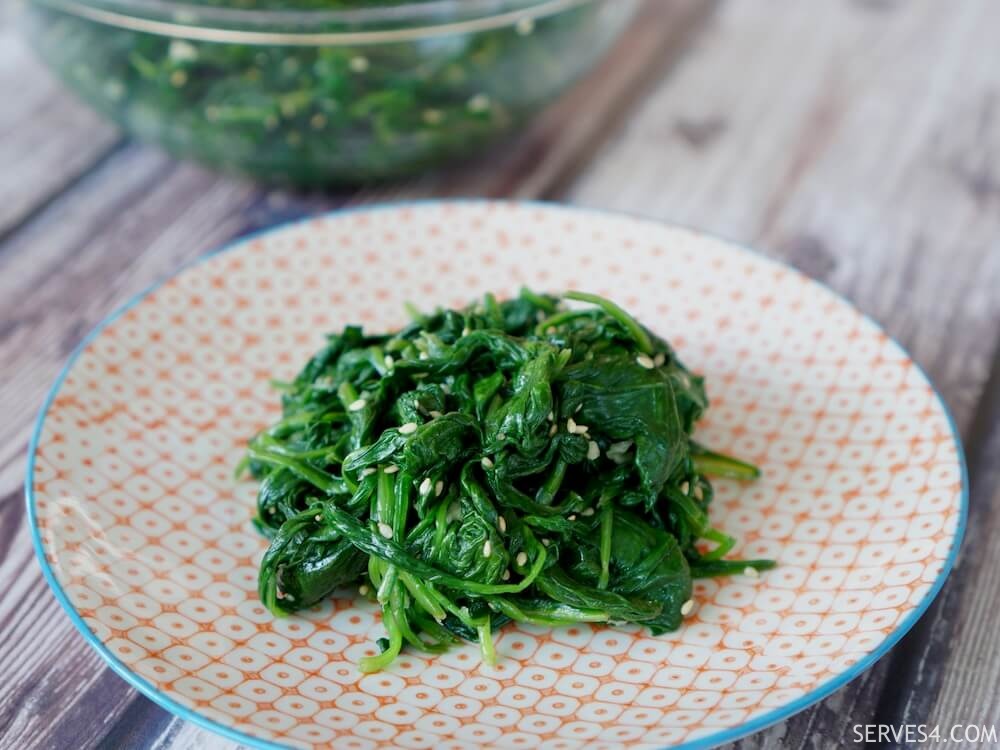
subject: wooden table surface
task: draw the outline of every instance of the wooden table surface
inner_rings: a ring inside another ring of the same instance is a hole
[[[742,748],[826,748],[852,744],[854,723],[1000,724],[1000,511],[1000,462],[1000,61],[997,56],[1000,4],[994,0],[830,0],[808,3],[797,0],[649,0],[642,17],[593,76],[542,115],[521,138],[467,166],[407,183],[326,194],[297,194],[215,174],[131,141],[76,102],[30,54],[8,6],[0,11],[0,403],[0,748],[231,748],[236,746],[164,712],[119,679],[83,641],[46,587],[28,538],[22,488],[29,432],[46,391],[68,354],[92,326],[125,299],[200,254],[259,227],[347,205],[443,195],[480,195],[547,199],[620,210],[690,225],[749,244],[824,281],[886,327],[928,373],[952,410],[964,441],[971,475],[971,518],[958,565],[936,602],[909,635],[865,675],[796,717],[737,743]]]

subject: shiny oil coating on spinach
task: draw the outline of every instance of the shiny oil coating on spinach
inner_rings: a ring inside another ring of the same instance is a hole
[[[246,465],[260,482],[256,524],[271,541],[260,568],[259,595],[270,611],[280,615],[314,605],[343,587],[356,586],[381,604],[387,637],[379,642],[381,654],[363,659],[360,667],[367,672],[389,665],[404,646],[436,653],[463,639],[479,641],[484,660],[493,662],[492,632],[510,620],[546,625],[586,622],[638,623],[657,633],[676,629],[692,607],[692,577],[763,571],[773,564],[765,560],[725,560],[736,540],[710,527],[706,511],[713,495],[708,473],[749,480],[758,474],[755,467],[710,451],[691,440],[693,426],[708,405],[701,378],[688,372],[668,345],[611,302],[589,294],[569,293],[562,299],[523,290],[517,298],[501,302],[490,296],[468,308],[414,316],[414,322],[394,334],[368,335],[353,325],[332,336],[291,383],[281,383],[283,418],[250,441]]]

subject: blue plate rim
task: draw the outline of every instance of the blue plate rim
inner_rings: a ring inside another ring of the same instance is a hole
[[[791,717],[835,692],[866,671],[893,648],[923,615],[940,592],[954,566],[965,535],[969,506],[969,484],[968,469],[960,434],[948,405],[926,372],[882,326],[825,283],[742,243],[708,232],[628,212],[598,209],[542,200],[510,200],[483,198],[449,198],[385,202],[340,208],[283,222],[242,235],[184,264],[131,297],[93,327],[70,354],[44,399],[29,442],[25,484],[28,526],[34,549],[45,579],[57,600],[79,632],[117,674],[146,697],[172,714],[234,741],[264,750],[285,750],[288,746],[250,735],[220,723],[172,699],[122,663],[88,627],[67,597],[47,560],[37,521],[33,481],[36,455],[46,416],[66,377],[81,354],[110,325],[176,276],[216,256],[239,250],[255,238],[321,219],[359,213],[371,213],[434,205],[484,205],[535,206],[543,209],[630,219],[676,229],[719,240],[735,250],[742,251],[815,284],[859,314],[910,360],[932,390],[947,419],[960,466],[961,492],[959,518],[947,559],[931,587],[918,604],[875,649],[842,673],[792,701],[738,725],[676,745],[669,746],[669,750],[704,750],[745,737]]]

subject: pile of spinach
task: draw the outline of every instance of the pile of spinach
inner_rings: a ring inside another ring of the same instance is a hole
[[[353,584],[381,603],[387,637],[379,642],[381,654],[362,660],[361,669],[372,672],[389,664],[405,646],[436,653],[463,639],[479,641],[485,661],[494,661],[492,632],[510,620],[546,625],[586,622],[641,623],[656,633],[676,629],[692,607],[692,577],[766,570],[771,560],[723,560],[735,540],[710,526],[707,511],[713,492],[706,473],[749,479],[757,475],[755,467],[706,450],[691,439],[693,426],[708,405],[701,378],[687,371],[669,346],[613,303],[590,294],[567,293],[564,300],[523,290],[517,298],[501,302],[490,295],[470,308],[414,316],[414,322],[396,333],[370,336],[353,325],[332,336],[292,382],[282,384],[283,418],[251,440],[244,466],[260,481],[256,524],[271,541],[260,567],[259,594],[268,608],[279,616],[312,605]]]

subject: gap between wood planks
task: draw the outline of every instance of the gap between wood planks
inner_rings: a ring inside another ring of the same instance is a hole
[[[175,167],[153,151],[116,143],[93,157],[91,168],[68,172],[39,190],[36,205],[20,210],[0,250],[0,288],[8,288],[0,301],[0,319],[11,320],[0,334],[0,347],[10,353],[12,374],[22,373],[16,382],[24,425],[29,421],[43,382],[53,376],[68,348],[117,300],[222,240],[247,229],[246,222],[234,231],[232,221],[250,209],[252,225],[292,218],[344,204],[425,195],[548,196],[565,184],[651,83],[657,81],[712,12],[715,4],[698,0],[649,1],[605,63],[515,139],[470,166],[395,187],[368,188],[353,195],[291,195],[278,191],[266,194],[245,183],[218,178],[189,167]],[[24,746],[60,745],[72,734],[81,748],[121,740],[168,743],[180,720],[155,721],[153,727],[137,727],[162,714],[124,684],[87,649],[59,610],[35,568],[19,587],[21,605],[46,614],[54,626],[36,637],[38,648],[21,651],[17,678],[0,687],[0,717],[16,718],[26,702],[37,720],[0,722],[0,743]],[[25,450],[18,422],[10,420],[4,452]],[[12,552],[31,554],[22,526],[10,541]],[[76,658],[45,661],[42,653],[76,653]],[[211,231],[200,231],[198,216],[208,219],[217,214]],[[22,641],[26,634],[6,632],[0,642]],[[118,184],[125,175],[129,184],[149,186],[137,192]],[[179,222],[172,227],[157,226],[149,217]],[[80,222],[79,211],[94,217]]]

